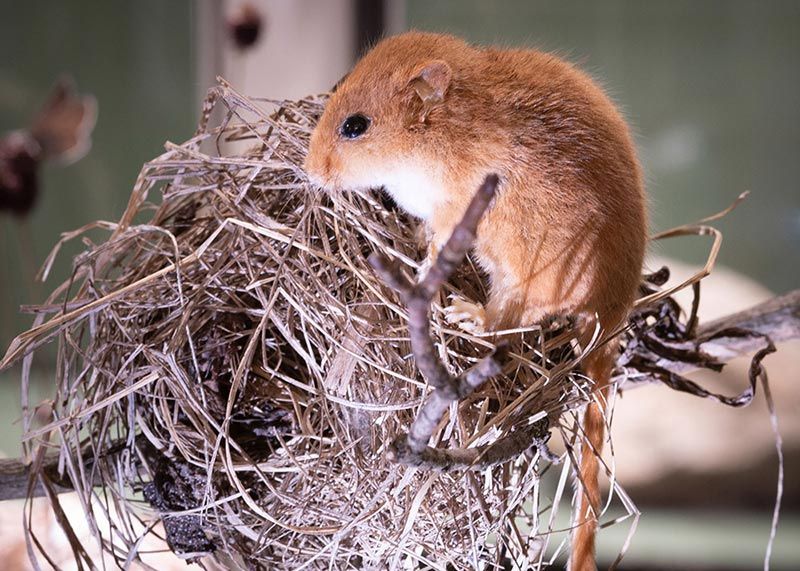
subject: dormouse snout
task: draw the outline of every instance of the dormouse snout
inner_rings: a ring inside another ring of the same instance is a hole
[[[304,163],[304,169],[310,182],[318,186],[325,188],[330,188],[332,181],[331,149],[325,149],[326,145],[320,139],[319,133],[315,132],[312,137]]]
[[[309,151],[304,163],[304,169],[309,181],[316,186],[325,187],[327,178],[325,175],[325,170],[319,159]]]

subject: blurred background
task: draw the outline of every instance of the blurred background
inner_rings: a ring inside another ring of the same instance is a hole
[[[45,284],[35,283],[34,275],[61,234],[97,220],[117,220],[143,163],[159,154],[165,140],[182,141],[192,136],[204,94],[219,74],[245,94],[273,98],[293,98],[328,90],[375,38],[411,28],[454,33],[479,43],[534,47],[555,52],[580,65],[602,83],[632,123],[647,177],[653,232],[693,221],[726,207],[742,190],[752,191],[747,201],[717,225],[725,235],[719,270],[705,283],[700,315],[707,319],[730,313],[800,286],[800,33],[800,2],[732,0],[609,0],[599,3],[570,0],[263,0],[14,1],[0,0],[0,138],[31,125],[59,77],[69,73],[80,92],[94,95],[98,111],[90,150],[79,161],[45,160],[39,165],[37,200],[26,214],[0,210],[0,349],[32,322],[18,307],[40,301],[70,274],[72,256],[81,250],[81,243],[66,246]],[[772,433],[763,401],[739,411],[656,386],[628,393],[617,403],[614,432],[618,478],[644,514],[622,569],[759,569],[769,533],[777,470]],[[768,360],[787,456],[784,513],[773,557],[773,569],[800,569],[800,343],[786,343]],[[0,373],[0,454],[19,455],[19,370]],[[704,261],[709,244],[700,238],[655,244],[649,264],[656,269],[664,260],[680,275]],[[739,392],[745,385],[746,361],[719,376],[701,375],[699,380],[729,394]],[[624,543],[627,522],[600,533],[600,554],[609,563]],[[39,395],[46,398],[53,365],[43,352],[33,364]]]

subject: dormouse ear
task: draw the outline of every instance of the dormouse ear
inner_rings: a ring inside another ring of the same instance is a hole
[[[414,75],[410,81],[409,86],[414,89],[423,104],[422,120],[430,109],[444,101],[445,94],[452,80],[452,71],[449,65],[445,61],[439,60],[433,60],[423,65]]]

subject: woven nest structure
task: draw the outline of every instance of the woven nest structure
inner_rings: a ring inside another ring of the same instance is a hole
[[[36,428],[30,413],[25,419],[27,453],[40,460],[57,450],[60,477],[78,492],[90,520],[104,513],[112,524],[93,528],[105,548],[122,562],[134,560],[142,534],[163,532],[171,549],[180,556],[247,569],[500,568],[505,560],[531,569],[558,555],[560,538],[552,539],[576,438],[576,410],[591,398],[591,381],[582,376],[570,327],[533,328],[508,334],[512,349],[503,370],[453,406],[438,425],[432,443],[444,449],[484,447],[541,421],[568,446],[555,470],[543,441],[502,463],[477,470],[436,471],[408,468],[391,460],[390,444],[407,430],[431,392],[416,367],[409,340],[407,310],[398,294],[377,275],[366,258],[376,251],[398,262],[404,273],[415,277],[426,254],[416,222],[376,195],[328,195],[309,188],[301,168],[309,137],[325,101],[319,98],[280,103],[247,99],[223,83],[212,91],[198,135],[181,145],[168,144],[166,153],[144,166],[121,222],[92,224],[111,233],[105,242],[90,245],[76,260],[73,279],[56,290],[40,311],[36,327],[16,340],[8,355],[27,355],[51,338],[58,341],[57,389],[50,423]],[[439,357],[453,375],[467,371],[494,349],[492,337],[465,333],[443,318],[450,293],[479,302],[486,298],[479,271],[467,261],[451,278],[432,303],[430,329]],[[216,126],[206,126],[213,109],[223,118]],[[79,545],[74,545],[76,557],[86,557]],[[80,236],[89,226],[64,238]]]

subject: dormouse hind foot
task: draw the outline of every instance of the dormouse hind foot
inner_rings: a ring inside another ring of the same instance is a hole
[[[448,298],[452,301],[449,306],[444,308],[445,319],[448,323],[457,324],[460,329],[470,333],[477,334],[485,332],[487,319],[485,310],[482,305],[470,302],[458,296],[452,295]]]

